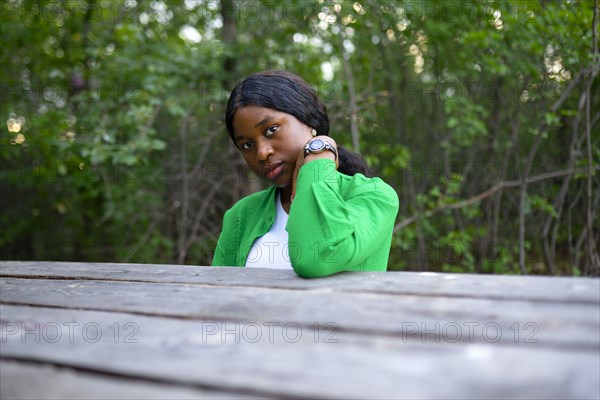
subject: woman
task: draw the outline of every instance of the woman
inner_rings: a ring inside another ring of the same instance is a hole
[[[338,146],[333,138],[328,137],[329,123],[325,107],[311,87],[299,77],[286,71],[267,71],[248,76],[237,84],[230,96],[226,112],[226,127],[231,138],[252,171],[272,184],[269,188],[241,199],[225,215],[222,229],[213,260],[214,266],[236,266],[278,268],[293,268],[298,275],[305,278],[322,277],[344,271],[386,271],[394,222],[398,211],[398,198],[396,192],[380,178],[366,178],[367,167],[359,156]]]

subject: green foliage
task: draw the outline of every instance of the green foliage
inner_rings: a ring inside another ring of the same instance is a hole
[[[245,172],[242,160],[229,144],[222,119],[228,93],[236,79],[261,69],[284,68],[296,72],[313,85],[328,106],[332,134],[338,142],[351,148],[350,87],[355,88],[361,154],[382,178],[398,189],[401,207],[398,222],[416,215],[415,221],[394,233],[389,269],[490,273],[519,273],[517,244],[519,192],[515,185],[463,205],[459,204],[503,181],[520,181],[533,145],[541,137],[529,175],[567,169],[572,132],[576,128],[574,169],[587,167],[584,117],[578,103],[590,73],[586,73],[557,110],[550,109],[574,80],[591,65],[593,2],[555,1],[352,1],[230,2],[162,1],[142,2],[8,0],[2,3],[1,26],[3,45],[0,53],[2,93],[0,116],[6,127],[0,132],[1,188],[0,243],[3,259],[39,259],[209,264],[225,210],[241,197],[261,186]],[[580,170],[570,178],[565,202],[556,204],[565,175],[529,184],[525,204],[528,272],[542,273],[542,232],[548,217],[555,223],[558,274],[588,274],[577,239],[585,227],[587,173]],[[594,118],[600,99],[597,81],[591,87],[592,156],[596,167],[600,156],[598,120]],[[597,197],[598,176],[592,182]],[[598,212],[593,226],[600,226]]]

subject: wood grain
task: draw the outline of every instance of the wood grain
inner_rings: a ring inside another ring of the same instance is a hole
[[[441,333],[428,335],[439,341],[460,335],[462,341],[489,342],[498,337],[501,342],[562,348],[578,348],[584,351],[598,348],[600,340],[596,334],[600,329],[600,318],[597,305],[583,304],[516,301],[453,297],[437,297],[346,292],[323,288],[303,291],[270,288],[220,287],[184,284],[165,284],[111,281],[0,278],[0,290],[2,302],[7,304],[49,306],[65,308],[110,311],[193,319],[235,320],[260,323],[274,321],[306,325],[332,323],[341,330],[369,334],[397,335],[404,338],[413,336],[419,340],[427,336],[427,330]]]
[[[599,279],[385,272],[346,273],[323,279],[307,280],[295,276],[294,271],[161,265],[28,262],[0,262],[0,393],[2,398],[438,398],[482,399],[505,398],[600,399],[600,288]]]
[[[426,296],[471,297],[501,300],[527,300],[531,301],[600,303],[600,280],[568,277],[485,275],[435,273],[393,272],[362,272],[344,273],[322,279],[310,280],[299,278],[293,271],[255,268],[217,267],[166,265],[93,263],[44,262],[28,262],[2,261],[0,265],[0,276],[13,277],[51,277],[67,279],[84,279],[193,284],[220,286],[270,287],[297,290],[308,290],[326,288],[352,292],[369,292]]]
[[[335,336],[337,342],[315,341],[312,332],[304,332],[299,336],[285,333],[282,327],[274,327],[271,338],[265,331],[258,342],[241,332],[237,337],[231,324],[216,335],[206,335],[206,328],[211,321],[183,320],[112,313],[13,306],[1,306],[2,318],[27,324],[29,335],[24,338],[18,333],[9,335],[3,344],[2,357],[14,361],[25,360],[102,373],[109,373],[132,379],[157,380],[175,385],[192,385],[213,390],[225,390],[262,397],[332,398],[447,398],[449,393],[458,398],[503,398],[519,396],[525,398],[590,398],[599,391],[597,355],[587,352],[571,351],[542,348],[479,344],[412,342],[406,343],[396,338],[338,332]],[[99,325],[103,333],[99,339],[93,332],[85,339],[81,330],[74,329],[72,341],[65,335],[61,340],[49,342],[40,334],[41,340],[37,341],[32,333],[36,322],[45,327],[51,324],[79,323],[78,327]],[[116,342],[111,328],[117,322],[121,327],[128,323],[137,325],[136,342],[125,343],[123,337]]]
[[[187,386],[125,377],[112,374],[87,372],[74,368],[44,363],[5,361],[0,360],[0,373],[2,381],[0,388],[0,398],[15,400],[45,399],[84,400],[103,400],[107,399],[120,400],[124,399],[137,400],[179,399],[183,400],[192,399],[250,399],[255,397],[224,391],[213,391],[197,388],[192,384]]]

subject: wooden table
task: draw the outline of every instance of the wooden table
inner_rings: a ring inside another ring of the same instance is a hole
[[[348,273],[317,280],[305,280],[286,270],[148,265],[33,262],[2,262],[0,270],[0,314],[1,326],[0,377],[2,398],[274,398],[513,398],[598,399],[600,395],[600,288],[599,279],[470,275],[398,272],[376,273]]]

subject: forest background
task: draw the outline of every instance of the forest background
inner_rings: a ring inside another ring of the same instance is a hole
[[[107,262],[165,263],[210,265],[224,212],[240,198],[265,186],[249,172],[224,129],[224,107],[230,90],[239,78],[264,69],[287,69],[300,75],[316,89],[328,107],[334,139],[363,155],[375,172],[398,191],[400,203],[388,269],[509,274],[513,273],[599,276],[600,196],[600,108],[597,1],[552,0],[490,1],[394,1],[388,0],[326,1],[225,0],[217,1],[50,1],[3,0],[1,21],[0,243],[1,259]]]

